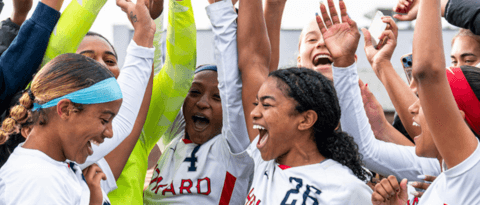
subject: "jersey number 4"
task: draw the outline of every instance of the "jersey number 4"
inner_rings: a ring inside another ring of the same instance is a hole
[[[196,167],[197,157],[195,155],[198,151],[200,147],[200,145],[199,145],[195,147],[192,152],[190,157],[185,158],[184,162],[190,162],[190,167],[189,165],[188,171],[191,172],[196,171]]]
[[[303,186],[303,180],[299,178],[291,177],[289,179],[290,183],[297,183],[296,188],[288,191],[285,196],[281,203],[281,205],[295,205],[297,201],[298,200],[292,200],[291,204],[286,204],[290,195],[297,194],[299,193],[299,189]],[[310,196],[310,192],[313,191],[318,195],[322,192],[321,191],[315,187],[308,185],[306,185],[306,190],[303,194],[303,201],[302,205],[306,205],[306,202],[308,198],[312,200],[313,201],[313,205],[318,205],[318,200],[314,197]]]

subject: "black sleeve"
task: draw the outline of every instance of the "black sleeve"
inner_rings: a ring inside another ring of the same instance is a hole
[[[449,0],[446,6],[445,11],[445,15],[444,13],[445,18],[449,23],[462,28],[469,29],[476,35],[480,35],[480,1],[476,0]]]
[[[0,55],[7,49],[18,34],[20,27],[20,26],[12,22],[10,18],[7,19],[1,22],[0,31]]]

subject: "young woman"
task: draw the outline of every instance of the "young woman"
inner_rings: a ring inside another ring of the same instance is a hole
[[[92,144],[98,144],[113,136],[112,122],[122,103],[122,92],[112,73],[97,62],[77,54],[64,54],[54,59],[37,74],[32,82],[30,90],[22,95],[20,104],[11,109],[10,117],[2,122],[2,136],[16,131],[16,124],[31,120],[33,127],[26,141],[18,146],[0,171],[0,204],[101,204],[108,203],[108,199],[100,187],[100,180],[106,176],[97,165],[85,170],[85,178],[76,163],[84,163],[87,157],[93,153]]]
[[[170,203],[223,204],[236,204],[246,197],[250,177],[253,170],[253,163],[245,151],[249,143],[242,103],[242,81],[245,86],[251,81],[247,79],[241,80],[237,66],[236,21],[237,15],[233,9],[232,2],[228,0],[214,3],[207,7],[207,13],[210,18],[215,36],[215,53],[218,66],[204,66],[197,69],[193,81],[182,108],[185,121],[185,130],[173,140],[162,155],[155,169],[150,185],[144,192],[144,204]]]
[[[280,70],[270,73],[269,77],[259,90],[255,109],[250,113],[253,118],[254,128],[258,129],[260,133],[259,137],[249,146],[249,152],[255,162],[255,174],[247,200],[247,204],[285,204],[289,203],[318,204],[370,204],[371,189],[364,182],[368,177],[367,173],[361,166],[361,157],[353,140],[348,134],[336,130],[340,119],[340,108],[332,83],[323,75],[310,69],[302,68],[291,68],[284,70]]]

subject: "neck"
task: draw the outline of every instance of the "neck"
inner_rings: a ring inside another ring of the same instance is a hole
[[[65,156],[60,144],[59,140],[59,136],[53,134],[52,129],[45,126],[35,125],[32,129],[25,142],[22,147],[25,148],[38,150],[44,153],[48,156],[57,161],[61,161],[62,162],[66,160],[66,156]]]
[[[285,165],[292,167],[302,166],[307,165],[319,163],[326,159],[323,155],[321,155],[317,148],[316,143],[312,140],[310,135],[305,136],[296,139],[305,139],[296,141],[290,150],[286,153],[276,159],[276,162],[280,164]]]

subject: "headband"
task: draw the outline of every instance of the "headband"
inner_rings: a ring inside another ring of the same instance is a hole
[[[202,71],[209,70],[217,72],[217,66],[213,65],[205,65],[207,66],[202,66],[195,70],[195,74],[196,74]]]
[[[122,93],[120,88],[115,78],[114,77],[110,77],[95,84],[89,87],[73,92],[40,105],[41,104],[34,103],[32,111],[36,111],[42,108],[47,108],[51,107],[56,106],[59,101],[63,99],[70,99],[73,103],[84,104],[96,104],[109,102],[117,100],[122,98]]]
[[[447,77],[451,89],[458,107],[460,110],[464,111],[466,120],[472,130],[478,135],[480,135],[480,102],[475,94],[471,88],[462,71],[459,67],[452,67],[447,70]]]

